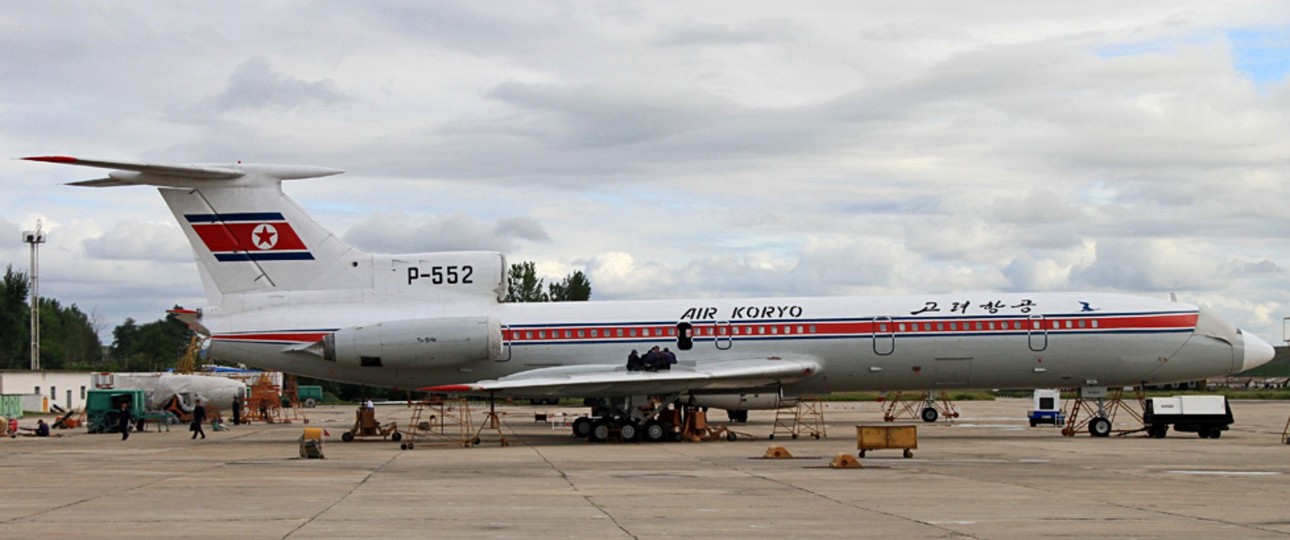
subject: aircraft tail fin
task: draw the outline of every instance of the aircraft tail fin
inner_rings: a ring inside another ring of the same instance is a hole
[[[282,192],[281,181],[335,175],[343,171],[313,166],[233,164],[229,165],[173,165],[79,159],[62,155],[21,158],[27,160],[112,169],[107,178],[75,182],[70,185],[89,187],[148,185],[157,187],[192,245],[210,304],[219,306],[226,295],[251,292],[338,290],[370,287],[369,256],[350,247],[307,215],[299,206]]]

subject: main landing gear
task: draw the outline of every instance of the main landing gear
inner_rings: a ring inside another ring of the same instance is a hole
[[[633,404],[650,403],[642,396],[599,400],[592,408],[592,416],[578,417],[572,424],[572,435],[593,442],[603,442],[614,440],[625,442],[643,441],[648,442],[679,441],[683,439],[680,429],[682,422],[681,412],[676,409],[656,409],[652,406],[633,406]]]

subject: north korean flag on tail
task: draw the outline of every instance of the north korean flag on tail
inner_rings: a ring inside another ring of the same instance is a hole
[[[184,214],[187,221],[219,262],[245,261],[314,260],[312,254],[281,213],[273,212],[256,212],[251,213],[197,214]]]

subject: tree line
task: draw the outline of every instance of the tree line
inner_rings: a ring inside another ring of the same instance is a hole
[[[112,330],[112,344],[104,346],[99,337],[101,323],[96,315],[84,313],[75,303],[66,306],[55,299],[42,297],[37,301],[41,328],[40,345],[40,360],[42,369],[98,371],[160,371],[175,366],[193,334],[186,324],[169,314],[155,321],[141,324],[129,318]],[[0,369],[26,369],[30,367],[30,283],[28,273],[15,271],[10,264],[6,269],[0,293]],[[591,297],[591,284],[582,271],[576,271],[551,284],[538,277],[533,261],[511,264],[507,275],[508,291],[505,302],[585,301]],[[376,398],[402,399],[403,395],[392,391],[365,389],[361,386],[319,381],[307,381],[302,378],[300,384],[318,384],[344,399],[356,399],[365,395]]]

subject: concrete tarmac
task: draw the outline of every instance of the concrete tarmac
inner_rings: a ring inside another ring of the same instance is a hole
[[[881,411],[875,403],[829,403],[826,438],[768,439],[775,413],[754,410],[749,423],[734,427],[759,439],[692,443],[591,443],[571,438],[569,428],[534,421],[534,411],[580,413],[581,408],[500,406],[508,448],[487,433],[478,447],[436,446],[423,442],[406,452],[395,442],[338,440],[354,419],[351,407],[323,407],[305,411],[312,423],[329,431],[324,460],[300,460],[297,443],[303,424],[239,426],[194,442],[182,425],[165,432],[94,435],[73,429],[54,439],[0,439],[0,535],[7,538],[787,538],[1282,538],[1290,536],[1290,447],[1280,441],[1290,401],[1234,401],[1236,424],[1217,441],[1171,432],[1163,441],[1136,435],[1095,440],[1084,433],[1068,439],[1051,427],[1028,428],[1025,417],[1029,399],[1002,399],[993,402],[959,402],[960,419],[918,425],[919,447],[908,460],[897,449],[868,452],[862,469],[829,469],[828,463],[837,452],[856,453],[855,423],[881,423]],[[409,408],[389,405],[378,407],[378,419],[407,424]],[[759,459],[770,445],[784,446],[798,459]]]

